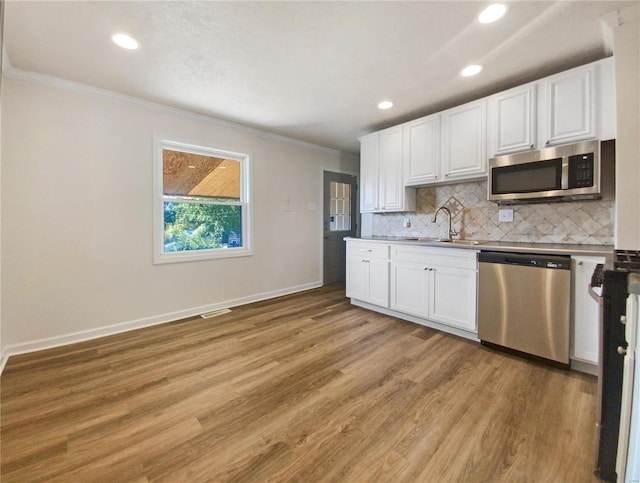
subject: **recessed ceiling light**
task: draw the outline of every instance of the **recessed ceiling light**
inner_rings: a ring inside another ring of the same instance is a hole
[[[383,110],[391,108],[393,106],[393,102],[389,101],[383,101],[379,103],[377,107]]]
[[[117,44],[117,45],[121,47],[129,50],[133,50],[138,49],[140,45],[138,41],[126,34],[121,33],[119,34],[114,34],[112,37],[113,42]]]
[[[506,10],[506,6],[502,4],[496,3],[491,5],[481,12],[478,17],[478,21],[483,24],[490,23],[494,22],[501,18],[505,14]]]
[[[194,169],[197,167],[194,165],[190,165],[186,167],[190,169]]]
[[[473,64],[466,67],[461,71],[461,75],[466,77],[473,76],[477,74],[482,70],[482,66]]]

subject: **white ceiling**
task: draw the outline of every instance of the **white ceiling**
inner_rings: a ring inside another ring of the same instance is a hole
[[[358,136],[443,109],[606,56],[606,36],[601,17],[636,1],[509,1],[507,15],[495,24],[483,25],[476,21],[477,14],[491,2],[480,1],[368,2],[161,2],[157,1],[121,2],[78,1],[70,2],[33,2],[6,1],[4,45],[11,64],[19,69],[46,74],[236,122],[347,152],[359,152]],[[127,32],[142,42],[139,51],[126,51],[115,46],[109,38],[115,32]],[[475,78],[462,78],[458,72],[469,63],[482,63],[485,69]],[[388,111],[377,110],[378,101],[390,98],[396,105]]]

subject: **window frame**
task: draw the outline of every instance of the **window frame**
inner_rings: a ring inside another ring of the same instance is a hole
[[[250,155],[231,150],[174,140],[154,134],[153,149],[153,207],[154,211],[153,224],[154,264],[158,264],[227,258],[249,256],[253,255],[252,240],[252,217]],[[234,205],[241,206],[242,246],[196,250],[169,252],[164,252],[164,204],[167,200],[163,191],[163,153],[165,149],[193,154],[229,159],[240,162],[240,202],[202,202],[191,200],[185,202],[200,204]]]

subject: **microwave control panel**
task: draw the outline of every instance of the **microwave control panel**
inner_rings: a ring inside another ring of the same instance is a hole
[[[579,188],[592,187],[594,184],[594,153],[587,153],[583,154],[569,156],[569,180],[568,178],[569,188]]]

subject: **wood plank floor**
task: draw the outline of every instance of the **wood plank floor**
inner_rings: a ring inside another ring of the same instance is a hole
[[[207,320],[195,318],[27,355],[11,357],[1,379],[1,481],[136,481],[178,481],[495,482],[598,482],[592,475],[595,446],[596,378],[551,368],[489,350],[475,343],[349,305],[340,284],[290,296],[235,308],[231,313]]]

